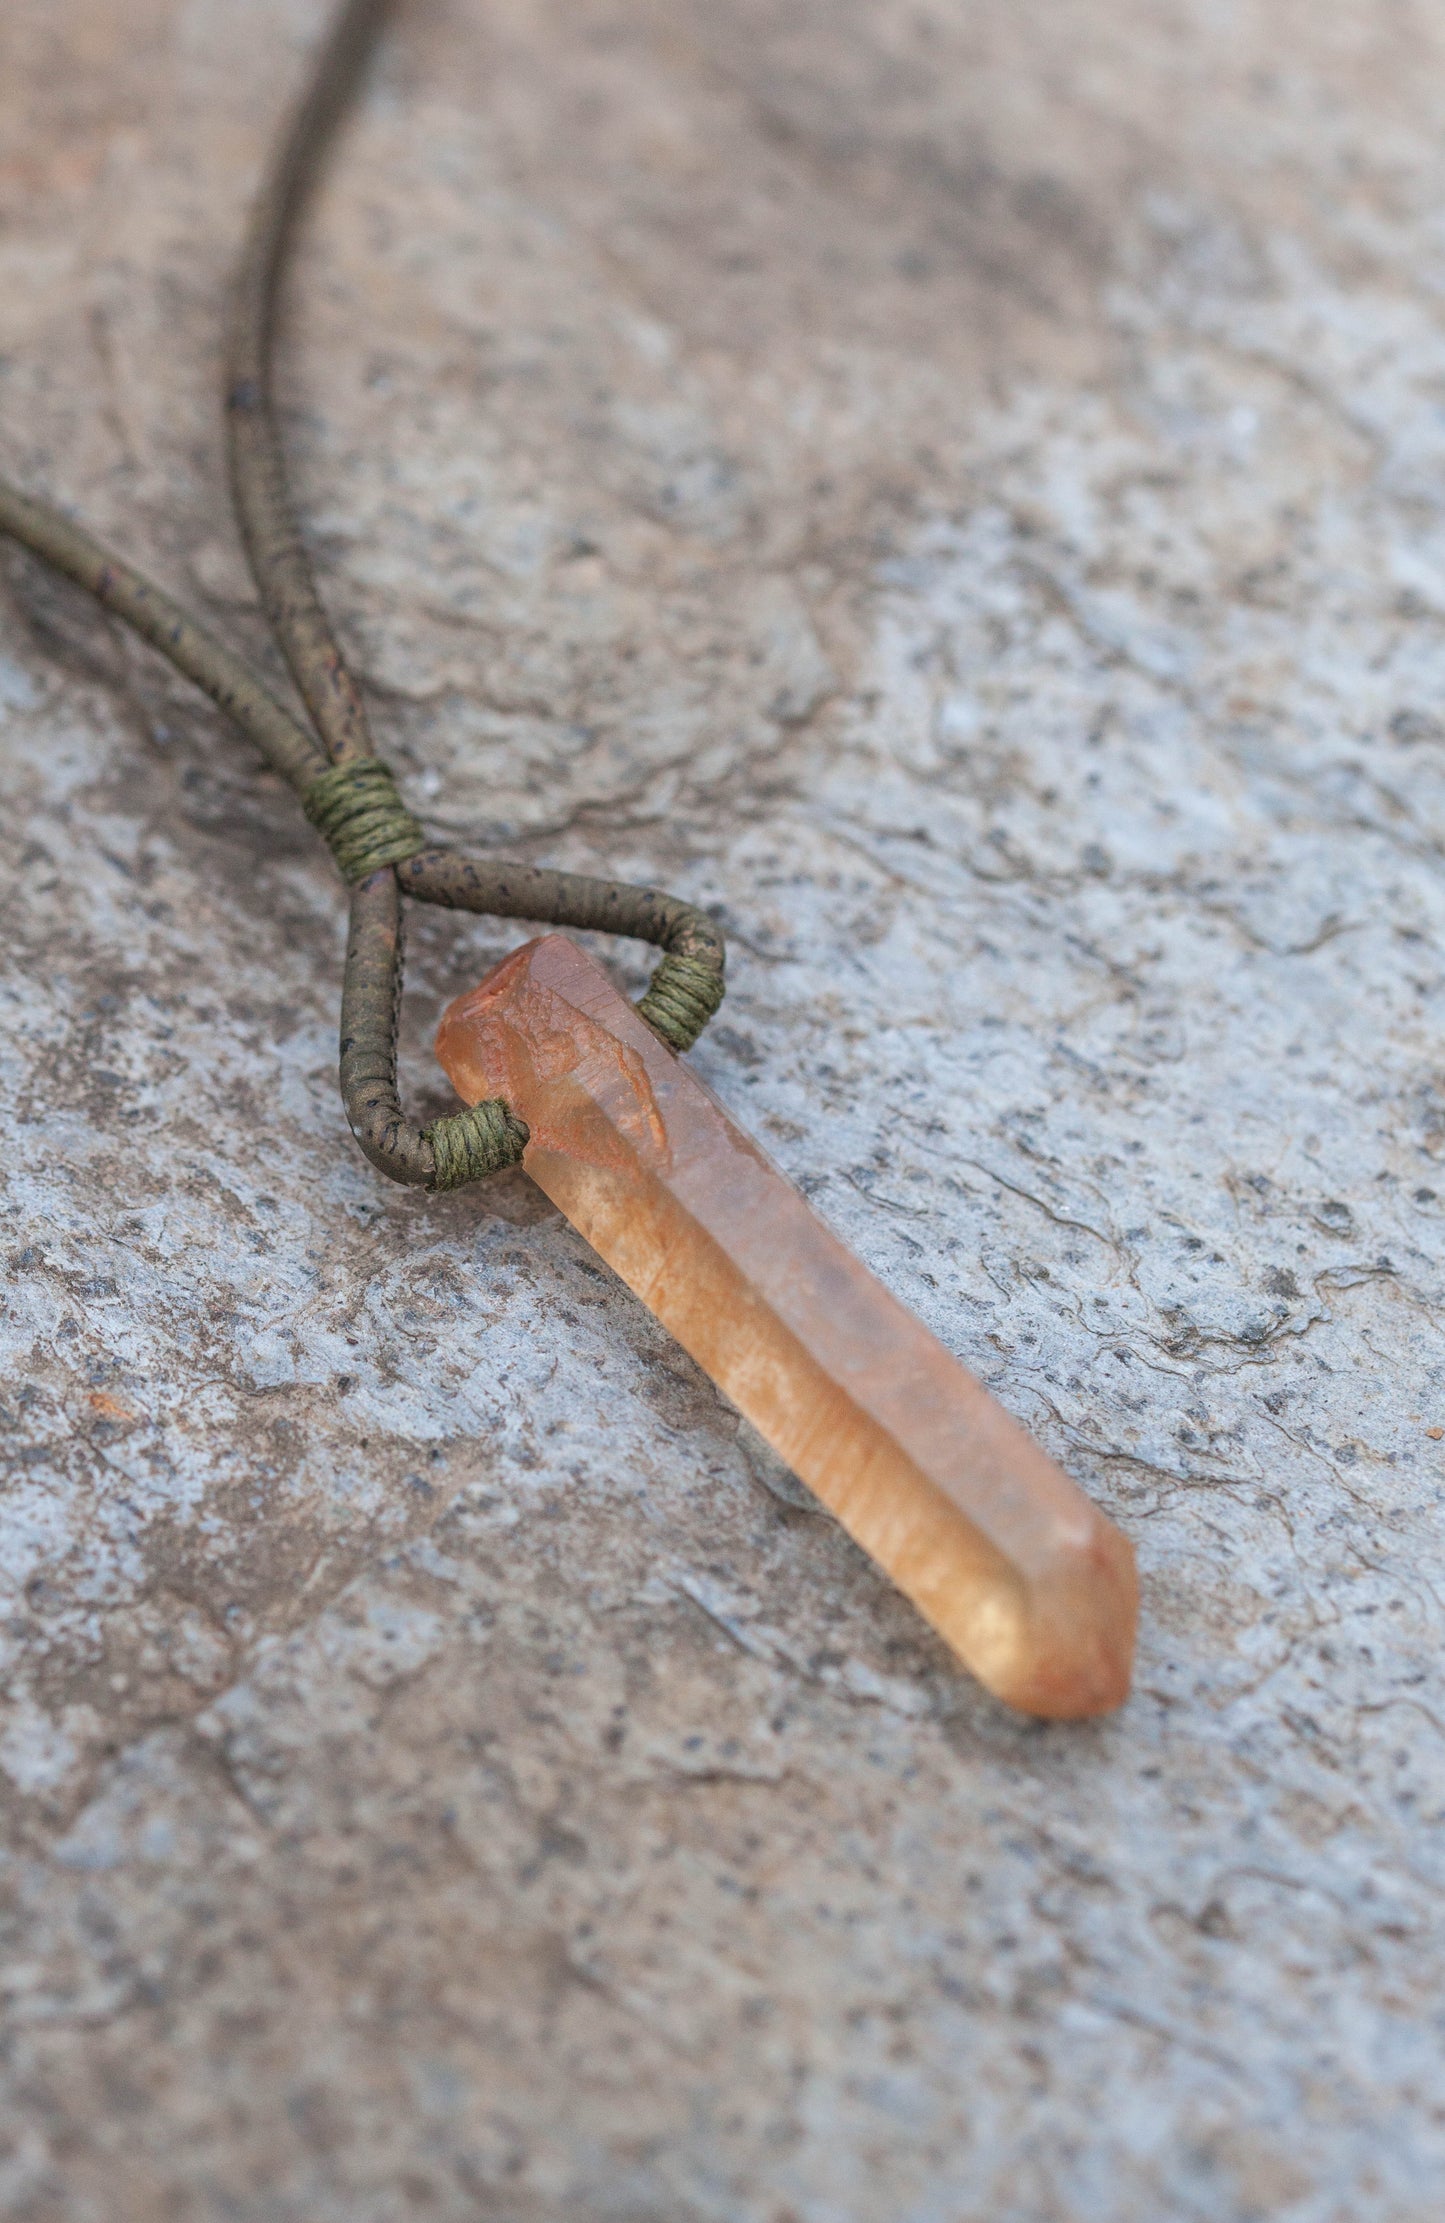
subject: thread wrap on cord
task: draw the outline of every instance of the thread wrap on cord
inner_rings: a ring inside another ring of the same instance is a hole
[[[719,970],[688,956],[669,952],[664,956],[637,1007],[640,1015],[671,1047],[680,1052],[690,1049],[724,999],[725,987]]]
[[[380,868],[403,861],[427,846],[427,834],[401,798],[392,769],[379,758],[370,756],[331,766],[310,782],[301,795],[305,815],[327,842],[345,881],[354,886]]]
[[[487,1099],[461,1112],[430,1124],[422,1131],[433,1152],[436,1170],[429,1187],[436,1191],[449,1190],[520,1163],[531,1132],[526,1123],[516,1117],[501,1099]]]

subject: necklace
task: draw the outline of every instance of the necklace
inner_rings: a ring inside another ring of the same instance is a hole
[[[942,1346],[834,1238],[797,1191],[680,1061],[724,999],[724,939],[697,907],[652,889],[477,855],[431,842],[372,743],[364,702],[323,609],[292,508],[271,389],[275,309],[289,246],[324,149],[370,51],[387,0],[343,0],[255,208],[237,287],[226,391],[232,491],[243,540],[264,608],[310,722],[296,719],[245,664],[156,587],[53,508],[0,482],[0,528],[78,582],[206,691],[294,787],[352,892],[340,1027],[340,1089],[353,1136],[374,1167],[398,1182],[446,1190],[519,1163],[941,1632],[962,1661],[1008,1704],[1065,1719],[1107,1711],[1127,1695],[1137,1606],[1132,1553],[1123,1536]],[[582,947],[558,931],[523,946],[443,1014],[436,1050],[466,1108],[418,1129],[399,1100],[396,1047],[405,897],[456,909],[641,938],[664,952],[645,995],[634,1008]]]

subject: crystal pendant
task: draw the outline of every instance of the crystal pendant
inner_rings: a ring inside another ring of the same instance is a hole
[[[824,1225],[793,1185],[641,1018],[586,951],[554,933],[522,947],[446,1010],[436,1039],[439,1061],[466,1102],[501,1096],[532,1129],[524,1163],[529,1174],[998,1698],[1033,1715],[1069,1719],[1114,1709],[1128,1694],[1137,1609],[1133,1552],[1124,1537],[984,1389]]]

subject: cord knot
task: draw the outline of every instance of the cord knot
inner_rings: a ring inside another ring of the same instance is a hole
[[[436,1168],[430,1187],[435,1191],[451,1190],[520,1162],[531,1132],[526,1123],[517,1118],[500,1099],[486,1099],[458,1113],[429,1124],[422,1133],[431,1146]]]
[[[355,885],[383,866],[399,862],[428,846],[424,830],[402,800],[390,767],[378,757],[366,757],[330,767],[309,783],[302,795],[304,814],[327,842],[339,869],[349,885]]]
[[[690,1049],[724,999],[725,988],[720,969],[690,957],[669,952],[663,958],[636,1009],[653,1030],[679,1053]]]

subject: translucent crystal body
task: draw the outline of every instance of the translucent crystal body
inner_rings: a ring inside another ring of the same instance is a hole
[[[534,1180],[923,1613],[977,1677],[1003,1700],[1033,1714],[1066,1719],[1110,1710],[1128,1695],[1137,1607],[1133,1554],[1124,1537],[986,1391],[826,1228],[798,1192],[679,1059],[655,1037],[592,957],[556,933],[524,946],[446,1010],[436,1039],[439,1059],[465,1101],[501,1095],[532,1128],[524,1164]]]

